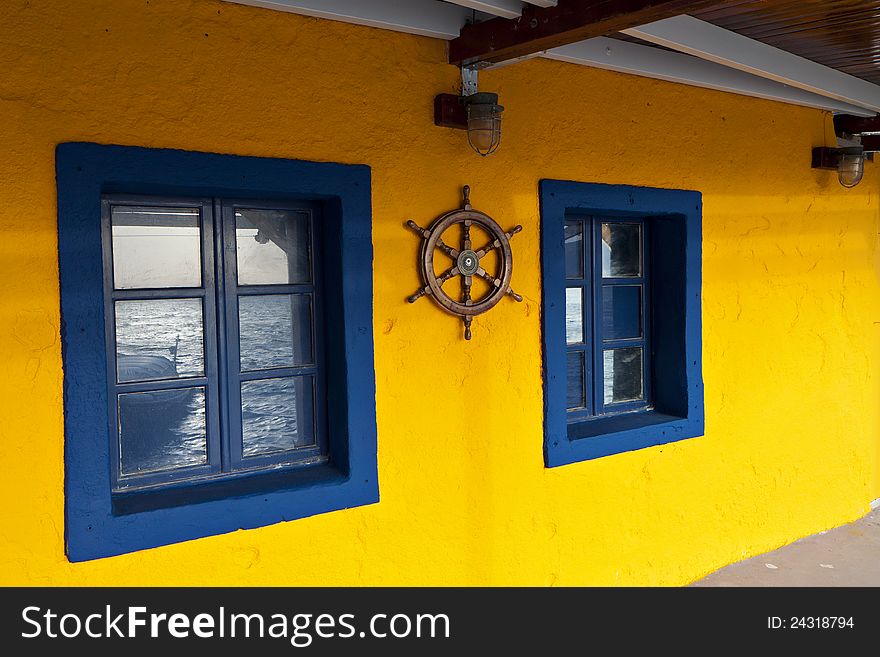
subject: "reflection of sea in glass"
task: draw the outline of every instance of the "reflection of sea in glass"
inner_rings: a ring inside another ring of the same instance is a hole
[[[120,454],[120,469],[122,475],[141,474],[203,464],[207,462],[207,454],[204,388],[198,387],[135,393],[126,393],[118,396]]]
[[[204,375],[202,299],[155,299],[151,300],[119,301],[115,302],[117,365],[117,381],[123,382],[178,378]]]
[[[604,372],[604,404],[639,400],[643,398],[643,388],[642,347],[628,347],[615,349],[605,350],[603,354]]]
[[[637,277],[641,275],[641,228],[640,224],[620,223],[603,223],[601,227],[602,241],[602,275],[607,278],[630,277]]]
[[[261,285],[306,283],[310,281],[310,256],[309,215],[303,212],[288,210],[265,210],[240,208],[235,211],[238,285]]]
[[[584,352],[571,352],[567,354],[567,409],[571,410],[585,407],[586,403],[585,392]]]
[[[315,444],[314,419],[313,376],[281,378],[242,382],[241,387],[242,415],[242,437],[243,457],[249,457],[289,450]]]
[[[566,340],[567,344],[581,343],[584,341],[583,328],[583,292],[582,288],[566,288]]]
[[[115,289],[186,287],[199,287],[201,282],[200,214],[198,208],[181,208],[113,206],[111,211],[113,271]]]
[[[306,295],[240,295],[239,301],[240,351],[241,370],[245,371],[302,365],[312,363],[310,297]]]

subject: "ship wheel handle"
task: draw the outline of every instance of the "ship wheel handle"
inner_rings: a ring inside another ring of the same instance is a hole
[[[465,328],[465,339],[471,340],[471,324],[474,316],[485,312],[493,307],[506,295],[519,302],[524,299],[510,288],[512,273],[512,255],[509,244],[511,237],[521,231],[523,226],[519,225],[506,232],[489,216],[473,209],[470,203],[470,188],[466,184],[463,188],[463,199],[462,208],[445,214],[436,220],[429,229],[420,228],[412,219],[406,222],[407,226],[424,238],[419,259],[419,267],[423,286],[407,299],[411,304],[426,295],[431,296],[444,310],[461,318]],[[447,230],[457,224],[461,224],[461,241],[458,249],[448,245],[442,237]],[[483,268],[481,261],[487,254],[494,251],[498,253],[499,265],[495,274],[491,274]],[[480,248],[474,248],[471,238],[471,229],[475,225],[489,235],[489,241]],[[476,300],[472,295],[473,279],[476,275],[489,284],[489,291]],[[459,276],[461,285],[460,298],[455,299],[443,289],[444,283]],[[436,274],[434,259],[437,252],[445,254],[451,261],[441,274]]]

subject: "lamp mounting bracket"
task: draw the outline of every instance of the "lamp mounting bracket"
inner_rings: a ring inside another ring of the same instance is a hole
[[[461,95],[464,97],[469,96],[478,92],[478,71],[477,67],[463,66],[461,68]]]

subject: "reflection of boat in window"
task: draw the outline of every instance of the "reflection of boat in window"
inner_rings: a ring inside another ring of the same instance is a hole
[[[135,355],[119,353],[117,365],[119,380],[128,382],[135,381],[144,381],[162,379],[174,379],[178,377],[176,362],[166,357],[157,355]]]
[[[191,412],[191,405],[196,388],[182,388],[120,394],[118,413],[124,463],[143,463],[150,460],[175,440],[181,423]],[[169,349],[174,359],[156,354],[134,354],[118,353],[117,364],[119,380],[126,381],[172,380],[179,378],[176,353],[177,345]]]

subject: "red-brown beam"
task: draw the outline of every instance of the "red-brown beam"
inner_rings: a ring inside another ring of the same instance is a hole
[[[870,117],[861,117],[841,114],[834,117],[834,121],[835,129],[838,135],[846,134],[853,135],[860,134],[864,132],[880,132],[880,116]]]
[[[606,35],[685,13],[718,6],[741,4],[743,2],[720,2],[716,0],[689,1],[677,0],[559,0],[557,6],[544,8],[530,5],[524,7],[521,17],[514,19],[496,18],[463,27],[458,37],[449,42],[449,63],[459,65],[475,65],[481,63],[498,63],[594,37]]]
[[[863,135],[860,140],[865,152],[880,152],[880,135]]]

